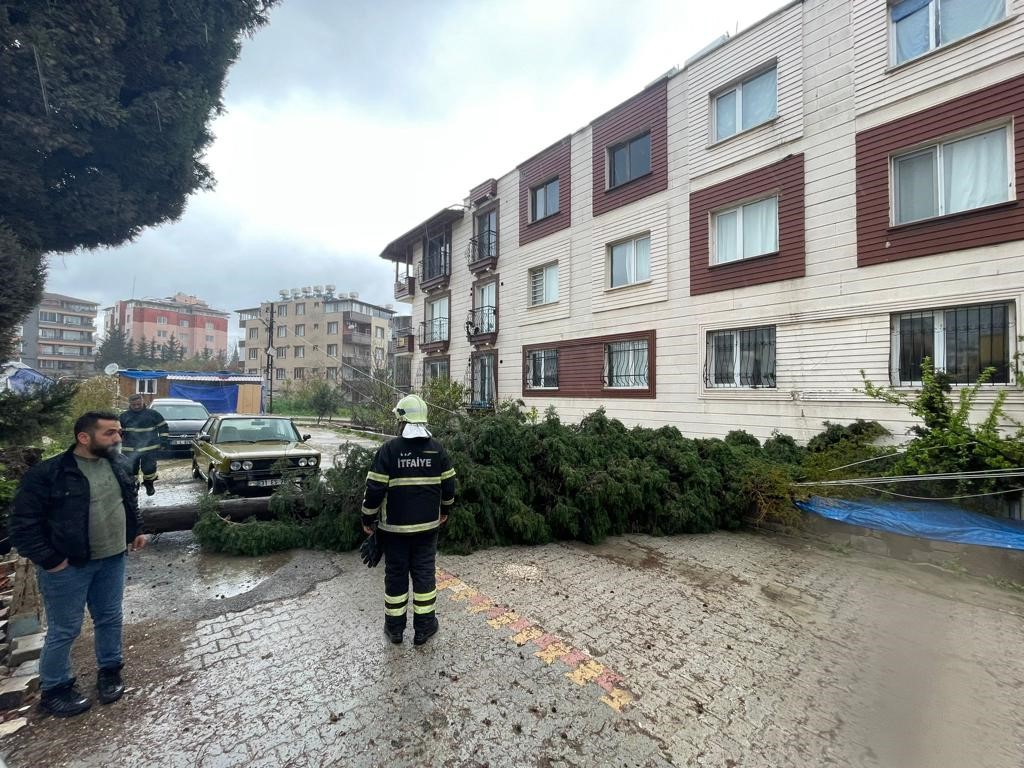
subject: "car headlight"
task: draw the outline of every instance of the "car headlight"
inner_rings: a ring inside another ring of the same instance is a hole
[[[242,466],[240,462],[236,461],[232,461],[230,464],[230,469],[233,471],[237,471],[242,468],[240,467]]]
[[[299,458],[297,464],[298,462],[298,466],[303,467],[307,466],[307,460],[304,458]]]
[[[310,457],[308,460],[308,466],[313,467],[317,466],[318,460],[316,457]]]
[[[250,470],[254,467],[252,461],[246,461],[242,462],[242,469],[246,470]]]

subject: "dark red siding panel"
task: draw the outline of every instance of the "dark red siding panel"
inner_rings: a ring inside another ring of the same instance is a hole
[[[483,200],[495,197],[497,193],[497,184],[496,180],[492,178],[478,185],[471,190],[470,195],[470,203],[476,204]]]
[[[802,277],[805,273],[805,244],[804,155],[800,153],[761,169],[690,194],[690,295],[697,295]],[[774,192],[779,195],[779,251],[773,254],[717,265],[710,265],[710,213],[747,199]]]
[[[523,245],[540,239],[554,232],[568,228],[571,224],[571,137],[567,137],[519,166],[520,177],[519,198],[519,244]],[[559,177],[559,212],[536,222],[530,223],[530,189],[555,178]]]
[[[920,112],[857,134],[856,145],[858,267],[1024,239],[1024,132],[1024,76],[1019,76]],[[891,226],[889,186],[891,156],[904,149],[1004,118],[1013,118],[1017,198],[1007,203],[907,225]]]
[[[656,397],[656,330],[644,331],[559,341],[523,346],[523,397],[631,398],[651,399]],[[645,389],[618,389],[605,387],[603,382],[605,345],[611,342],[637,340],[648,340],[648,377],[649,387]],[[543,349],[558,349],[558,389],[531,390],[526,387],[526,376],[528,368],[528,356],[531,351]]]
[[[593,215],[597,216],[666,189],[668,184],[667,121],[667,80],[662,80],[595,121],[592,127],[593,165]],[[647,132],[651,134],[651,171],[647,175],[607,190],[608,180],[607,162],[609,148]]]

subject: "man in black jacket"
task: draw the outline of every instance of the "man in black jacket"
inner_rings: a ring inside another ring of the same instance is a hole
[[[71,646],[80,633],[86,605],[93,620],[98,668],[97,686],[101,704],[116,701],[125,692],[122,680],[122,610],[126,549],[137,550],[146,545],[138,503],[138,488],[126,460],[115,452],[121,440],[121,426],[115,413],[88,412],[74,424],[75,444],[63,453],[34,466],[25,474],[15,498],[9,528],[11,541],[21,555],[34,561],[48,624],[40,662],[41,708],[59,717],[79,714],[89,708],[92,702],[77,689],[71,666]]]
[[[368,473],[362,511],[363,530],[370,535],[376,530],[385,554],[385,633],[393,643],[401,643],[406,623],[410,576],[412,582],[414,645],[422,645],[437,632],[438,624],[435,613],[436,588],[435,563],[438,529],[447,519],[447,511],[455,501],[455,471],[442,445],[427,430],[427,404],[417,395],[408,395],[400,400],[395,411],[402,425],[402,434],[380,448]]]

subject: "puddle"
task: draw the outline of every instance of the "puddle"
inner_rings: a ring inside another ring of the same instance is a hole
[[[189,591],[198,597],[205,599],[225,599],[251,591],[292,559],[292,554],[287,552],[255,558],[221,555],[202,552],[196,544],[188,547],[188,555],[195,557],[195,578],[188,586]]]

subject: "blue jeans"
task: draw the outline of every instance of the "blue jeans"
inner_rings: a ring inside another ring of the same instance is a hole
[[[93,560],[81,567],[69,565],[54,574],[37,567],[37,575],[48,623],[44,645],[40,659],[40,688],[45,691],[70,683],[74,677],[71,664],[71,647],[80,633],[87,605],[94,624],[94,642],[98,669],[119,669],[122,664],[122,605],[125,577],[125,552],[108,558]]]

